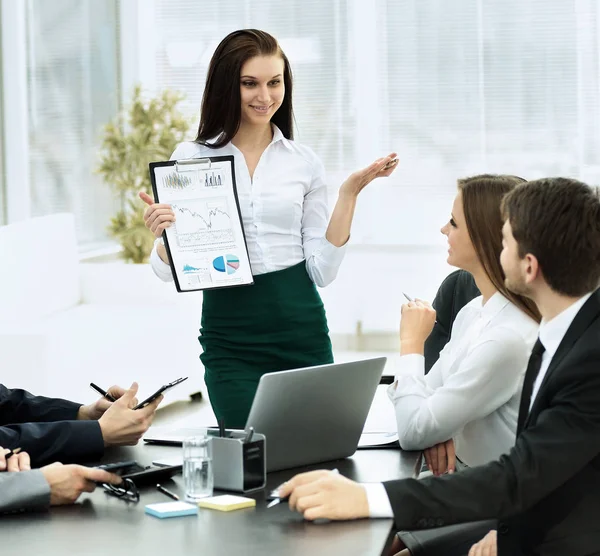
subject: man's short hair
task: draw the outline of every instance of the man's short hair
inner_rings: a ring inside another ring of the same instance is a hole
[[[577,180],[559,177],[538,179],[518,186],[506,195],[503,201],[503,215],[510,223],[513,235],[518,244],[520,258],[530,253],[537,258],[546,282],[557,293],[574,297],[578,297],[596,289],[600,284],[600,196],[598,188],[593,188]]]

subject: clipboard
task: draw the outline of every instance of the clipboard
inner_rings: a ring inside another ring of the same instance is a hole
[[[176,288],[179,293],[254,285],[236,185],[234,156],[221,156],[184,159],[149,163],[149,169],[154,199],[156,203],[170,204],[175,212],[176,222],[163,232],[163,238]]]

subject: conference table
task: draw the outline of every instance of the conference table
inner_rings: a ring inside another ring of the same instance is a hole
[[[290,511],[285,502],[267,510],[265,496],[278,485],[301,471],[338,468],[341,474],[357,481],[372,482],[413,476],[418,454],[397,449],[377,448],[357,451],[352,457],[311,466],[267,474],[267,489],[247,495],[257,499],[257,507],[228,512],[200,509],[197,516],[159,519],[144,513],[144,506],[149,503],[166,502],[171,500],[153,487],[141,489],[140,503],[127,502],[106,494],[100,487],[93,493],[83,495],[75,506],[53,507],[47,512],[17,514],[4,516],[0,520],[1,555],[48,556],[71,554],[80,555],[157,555],[174,556],[187,554],[216,555],[284,554],[289,555],[379,555],[386,552],[393,538],[394,528],[392,519],[361,520],[348,522],[307,522],[298,514]],[[147,465],[157,458],[176,457],[181,448],[140,444],[134,447],[110,448],[106,453],[102,463],[131,460]],[[181,474],[162,484],[179,495],[183,495],[183,480]]]

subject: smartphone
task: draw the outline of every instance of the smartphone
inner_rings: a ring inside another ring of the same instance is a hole
[[[118,475],[124,479],[131,479],[136,486],[140,487],[155,484],[169,479],[174,475],[182,470],[182,464],[159,467],[145,467],[140,465],[135,461],[124,461],[115,463],[100,465],[97,467]]]
[[[153,394],[141,402],[136,406],[132,409],[136,410],[140,409],[146,406],[155,400],[159,396],[163,393],[184,381],[189,377],[182,377],[170,383],[164,385],[160,388]]]
[[[168,480],[178,473],[182,471],[182,465],[183,464],[165,467],[144,467],[138,466],[126,469],[124,473],[119,473],[122,478],[132,480],[137,487],[140,487],[154,485]]]

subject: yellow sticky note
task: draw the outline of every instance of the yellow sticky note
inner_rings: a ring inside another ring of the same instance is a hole
[[[256,506],[256,500],[249,498],[231,495],[223,495],[219,496],[205,498],[198,502],[198,507],[212,509],[226,512],[245,508],[254,507]]]

